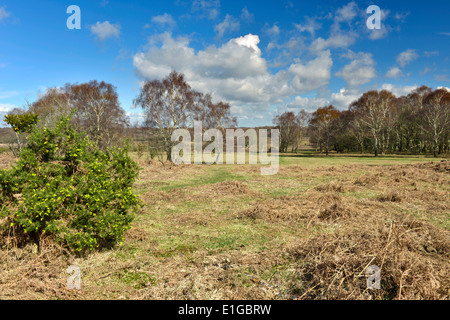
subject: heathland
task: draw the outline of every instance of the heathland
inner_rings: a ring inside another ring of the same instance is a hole
[[[135,216],[131,230],[127,231],[121,244],[83,256],[73,254],[52,242],[42,243],[39,252],[34,244],[16,245],[12,236],[3,239],[0,254],[0,299],[412,299],[450,299],[450,161],[440,158],[413,156],[331,155],[327,157],[311,152],[280,155],[280,168],[276,175],[262,176],[258,165],[166,165],[136,153],[131,154],[142,169],[133,190],[145,204]],[[366,270],[371,264],[381,268],[381,290],[368,290]],[[81,273],[81,290],[68,289],[66,269],[71,265],[79,266]],[[8,168],[15,158],[6,151],[0,154],[0,169]]]

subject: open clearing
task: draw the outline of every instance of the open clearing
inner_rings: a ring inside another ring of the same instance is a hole
[[[143,169],[135,187],[145,206],[135,217],[132,230],[127,232],[124,242],[112,249],[93,253],[85,257],[73,256],[51,243],[46,243],[39,253],[33,245],[19,248],[9,239],[2,239],[0,255],[0,299],[450,299],[450,161],[423,157],[380,157],[334,156],[330,157],[281,155],[279,173],[272,176],[260,176],[260,166],[242,165],[199,165],[163,166],[159,163],[135,158]],[[365,270],[370,264],[381,267],[381,290],[367,290]],[[68,290],[66,268],[75,264],[81,268],[81,290]],[[0,169],[7,168],[13,157],[0,153]]]

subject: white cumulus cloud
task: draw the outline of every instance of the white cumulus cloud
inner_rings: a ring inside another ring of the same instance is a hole
[[[292,83],[292,87],[301,92],[305,92],[314,90],[327,85],[331,77],[331,69],[333,62],[331,58],[331,54],[329,50],[327,50],[319,53],[318,57],[312,60],[305,64],[296,63],[290,66],[289,70],[293,75]]]
[[[197,14],[202,18],[206,18],[212,20],[216,19],[220,12],[220,0],[194,0],[192,3],[191,10],[192,12]]]
[[[158,15],[151,18],[151,22],[155,24],[159,24],[159,25],[172,27],[176,25],[176,23],[172,16],[170,14],[166,13],[162,14],[164,15]]]
[[[399,67],[393,66],[388,71],[385,76],[387,78],[396,78],[402,75],[403,75],[403,73]]]
[[[407,95],[413,91],[414,90],[418,88],[419,87],[415,85],[409,86],[397,86],[390,84],[386,83],[382,85],[381,89],[383,90],[387,90],[391,92],[398,97]]]
[[[360,93],[343,88],[337,93],[332,93],[331,98],[331,104],[341,110],[343,109],[347,109],[350,104],[354,101],[358,99],[361,95]]]
[[[106,22],[98,22],[94,25],[91,26],[91,33],[95,35],[99,40],[103,41],[109,38],[113,37],[118,38],[120,35],[120,25],[118,24],[112,24],[108,21],[104,21]]]
[[[296,62],[274,74],[268,70],[267,61],[262,57],[262,53],[259,47],[260,39],[258,35],[250,34],[233,39],[220,46],[212,45],[196,52],[190,45],[190,40],[184,37],[174,38],[169,32],[150,38],[150,46],[147,51],[137,53],[133,59],[136,74],[143,80],[161,79],[165,77],[173,70],[184,74],[188,83],[196,90],[206,93],[211,92],[215,100],[220,100],[229,102],[232,108],[232,112],[241,119],[245,119],[250,115],[257,115],[267,111],[274,104],[284,103],[300,93],[315,90],[327,85],[331,76],[330,70],[333,63],[329,51],[324,51],[308,61]]]
[[[396,60],[399,65],[403,68],[408,64],[417,59],[419,56],[416,52],[416,51],[412,49],[409,49],[403,52],[402,52],[398,55]]]
[[[352,60],[349,64],[345,65],[340,71],[336,73],[336,76],[341,77],[345,80],[349,87],[350,88],[355,88],[367,83],[376,77],[375,69],[374,68],[375,62],[373,59],[371,54],[362,52],[356,53],[350,51],[346,56]]]
[[[320,37],[314,40],[311,45],[310,49],[313,51],[321,51],[325,49],[332,48],[345,48],[355,43],[356,38],[356,34],[351,32],[347,33],[341,32],[335,32],[327,39]]]
[[[240,23],[239,20],[231,15],[227,14],[223,21],[215,26],[215,31],[218,38],[221,39],[224,35],[225,33],[229,32],[238,31],[240,27]]]

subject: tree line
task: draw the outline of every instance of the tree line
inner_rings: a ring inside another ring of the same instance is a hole
[[[159,156],[160,160],[171,160],[171,149],[177,142],[171,140],[172,133],[178,128],[191,128],[194,121],[202,121],[204,130],[211,128],[222,129],[237,126],[237,119],[231,115],[229,104],[224,102],[213,102],[212,95],[202,93],[191,88],[182,75],[174,71],[162,80],[146,81],[141,87],[139,93],[133,102],[136,107],[142,109],[144,117],[142,124],[133,128],[125,111],[120,105],[116,87],[111,84],[104,82],[92,81],[80,84],[67,84],[63,87],[50,88],[34,102],[21,109],[17,108],[10,111],[5,117],[5,121],[11,126],[17,137],[15,150],[17,155],[25,141],[26,132],[24,124],[28,123],[30,119],[39,120],[36,125],[41,128],[51,128],[63,116],[71,115],[71,125],[79,132],[83,132],[100,148],[104,150],[110,147],[123,144],[126,138],[134,139],[132,133],[144,128],[148,136],[145,140],[148,144],[147,149]]]
[[[145,133],[146,149],[158,156],[160,160],[171,160],[171,149],[177,142],[171,139],[172,133],[179,128],[192,128],[194,121],[202,121],[204,131],[210,128],[223,129],[237,127],[237,119],[231,115],[231,106],[225,102],[214,102],[211,94],[205,94],[191,88],[182,74],[173,71],[162,80],[145,81],[141,86],[140,91],[133,101],[135,107],[142,109],[144,122],[138,127],[133,127],[127,114],[120,104],[116,87],[109,83],[95,81],[79,84],[67,84],[63,87],[50,88],[34,102],[28,104],[26,108],[12,110],[5,120],[14,130],[19,147],[25,142],[16,124],[23,124],[37,116],[40,121],[36,124],[42,128],[52,127],[60,117],[72,114],[71,123],[78,132],[83,132],[102,149],[123,144],[124,138],[137,138],[132,135]],[[450,133],[450,91],[442,88],[434,90],[426,86],[421,86],[405,96],[398,97],[386,90],[366,92],[358,99],[350,104],[348,110],[341,111],[331,105],[317,108],[313,113],[302,110],[297,114],[288,111],[273,118],[273,123],[280,131],[280,152],[299,152],[300,142],[307,137],[317,150],[327,154],[331,151],[344,152],[370,152],[375,155],[398,152],[417,153],[431,153],[435,156],[448,152]]]
[[[350,104],[348,110],[341,111],[331,105],[320,107],[310,114],[303,109],[297,114],[290,112],[286,112],[273,118],[273,124],[280,128],[280,152],[288,152],[289,146],[291,152],[297,152],[302,138],[308,136],[310,141],[318,151],[328,153],[332,150],[339,152],[370,152],[376,156],[387,153],[413,153],[418,154],[431,153],[435,156],[449,152],[450,132],[450,90],[443,88],[434,90],[426,86],[421,86],[405,96],[397,97],[391,92],[387,90],[378,91],[374,90],[366,92],[358,99]]]

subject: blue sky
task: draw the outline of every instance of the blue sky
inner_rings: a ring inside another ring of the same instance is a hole
[[[116,85],[122,107],[130,114],[133,121],[137,121],[141,112],[131,106],[142,81],[165,77],[172,69],[184,73],[191,86],[200,91],[213,93],[214,99],[229,102],[241,126],[269,125],[274,115],[284,111],[313,110],[328,104],[344,109],[363,92],[373,89],[389,89],[397,95],[402,95],[423,84],[436,88],[441,86],[450,87],[450,21],[450,2],[445,0],[435,1],[296,1],[292,0],[270,1],[199,0],[147,1],[82,0],[62,1],[10,1],[0,0],[0,113],[35,100],[50,87],[62,86],[66,83],[80,83],[95,79]],[[373,4],[381,8],[381,30],[369,30],[365,23],[369,15],[365,9]],[[65,12],[71,4],[81,8],[81,30],[69,30],[65,24],[70,15]]]

